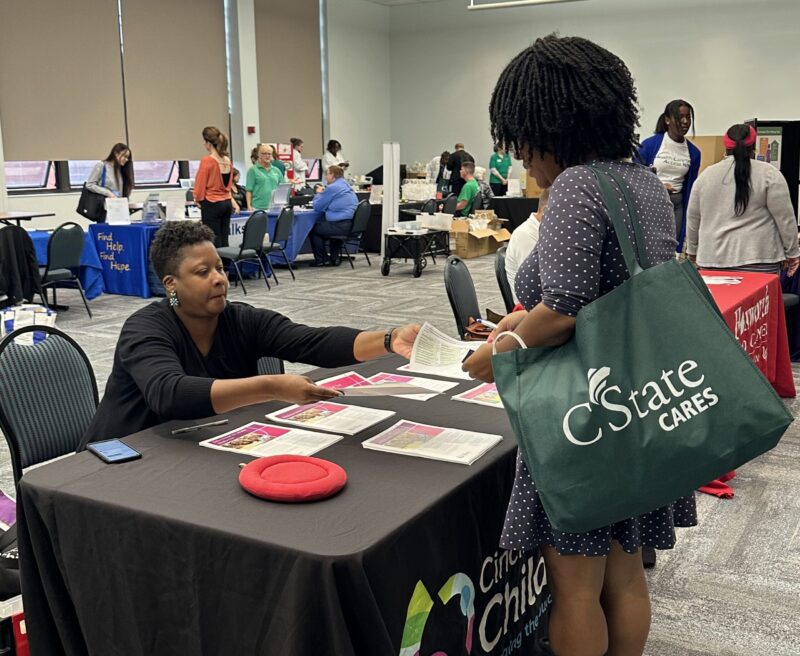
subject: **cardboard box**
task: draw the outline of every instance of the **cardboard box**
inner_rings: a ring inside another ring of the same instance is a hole
[[[493,219],[486,229],[472,229],[468,219],[455,219],[452,223],[450,235],[450,242],[451,250],[454,254],[463,259],[470,259],[495,252],[500,246],[510,238],[511,234],[503,226],[502,222]]]

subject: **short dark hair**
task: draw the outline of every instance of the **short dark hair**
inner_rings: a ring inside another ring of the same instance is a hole
[[[585,163],[593,156],[612,159],[631,158],[637,145],[634,131],[639,119],[638,100],[633,78],[624,62],[614,54],[589,40],[578,37],[560,37],[553,34],[538,39],[509,63],[498,80],[490,102],[491,133],[495,143],[503,146],[505,150],[518,153],[525,147],[532,151],[551,153],[559,165],[566,167]]]
[[[475,169],[475,165],[474,162],[470,162],[466,161],[461,163],[461,168],[467,171],[467,173],[474,174]]]
[[[213,243],[215,235],[208,226],[194,221],[175,221],[166,224],[158,230],[150,248],[150,260],[159,279],[163,279],[167,275],[176,275],[182,260],[180,250],[186,246],[190,246],[207,241]]]

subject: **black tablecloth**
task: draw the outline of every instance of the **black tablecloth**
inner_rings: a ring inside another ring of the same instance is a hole
[[[364,234],[362,244],[367,252],[380,252],[383,239],[382,226],[382,204],[371,204],[371,213],[367,229]],[[408,202],[399,204],[399,221],[410,220],[415,220],[417,217],[410,215],[403,215],[402,209],[422,209],[423,202]]]
[[[538,210],[539,198],[513,197],[494,197],[491,202],[491,206],[499,218],[509,219],[508,230],[512,231],[529,217],[531,213]]]
[[[93,654],[107,656],[260,654],[325,656],[414,654],[421,653],[463,654],[471,640],[471,654],[530,653],[537,628],[542,629],[549,600],[541,556],[503,552],[497,545],[513,477],[515,445],[504,411],[449,400],[448,396],[475,384],[464,382],[452,392],[426,402],[389,398],[348,400],[353,403],[396,410],[397,416],[320,452],[319,456],[343,465],[350,480],[341,494],[328,500],[306,504],[274,504],[248,495],[238,484],[239,463],[246,457],[199,447],[195,443],[263,416],[282,404],[273,403],[229,413],[229,426],[205,429],[182,439],[168,437],[175,421],[125,439],[144,455],[139,461],[107,466],[87,451],[24,474],[19,491],[19,535],[27,628],[33,656]],[[363,449],[360,442],[402,418],[505,435],[503,442],[470,467]],[[364,374],[393,370],[399,360],[390,358],[363,367]]]

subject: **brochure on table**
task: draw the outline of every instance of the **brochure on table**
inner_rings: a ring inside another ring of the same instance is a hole
[[[457,383],[389,373],[379,373],[367,378],[355,372],[352,371],[319,381],[317,385],[330,389],[341,390],[345,396],[389,396],[422,401],[429,400],[440,393],[456,387]]]
[[[340,404],[327,401],[323,401],[301,406],[293,405],[265,416],[272,421],[306,428],[349,435],[354,435],[394,415],[396,412]]]
[[[401,420],[388,429],[362,443],[363,448],[468,465],[472,464],[502,440],[503,436],[434,426]]]
[[[292,428],[273,426],[257,422],[251,422],[246,425],[210,439],[200,442],[200,446],[258,457],[289,454],[309,456],[343,439],[340,435],[323,434]]]
[[[504,406],[497,390],[495,383],[484,383],[472,389],[452,397],[453,400],[466,402],[491,407],[503,409]]]
[[[414,343],[409,364],[401,366],[398,370],[419,373],[424,373],[464,380],[471,380],[468,374],[461,369],[462,364],[466,357],[481,344],[472,344],[449,337],[426,322],[420,331]]]

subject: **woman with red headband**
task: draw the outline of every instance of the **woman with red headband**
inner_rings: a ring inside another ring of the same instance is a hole
[[[788,267],[788,275],[793,275],[800,264],[800,251],[797,225],[787,183],[780,171],[770,164],[755,160],[756,131],[749,125],[737,124],[728,129],[724,139],[727,156],[720,162],[705,169],[695,183],[687,214],[687,255],[701,267],[710,268],[779,273],[782,267]]]

